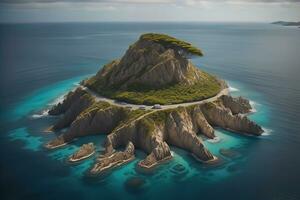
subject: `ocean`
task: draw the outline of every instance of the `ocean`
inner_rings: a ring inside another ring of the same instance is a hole
[[[300,29],[295,27],[286,27],[264,23],[119,23],[45,23],[23,24],[0,24],[0,89],[1,93],[0,104],[0,146],[1,152],[0,165],[0,196],[2,200],[27,199],[145,199],[192,199],[293,200],[300,199],[300,125],[299,121],[300,95],[299,83],[300,67]],[[142,172],[136,168],[137,162],[147,156],[139,150],[134,161],[116,169],[104,176],[93,178],[86,176],[86,172],[94,162],[95,156],[75,165],[68,164],[65,159],[82,144],[91,141],[96,143],[98,151],[104,150],[102,146],[105,136],[101,134],[80,139],[63,148],[52,150],[43,149],[44,143],[55,137],[53,133],[45,133],[43,130],[55,122],[58,118],[47,116],[47,109],[61,100],[66,93],[76,87],[81,80],[94,74],[106,63],[123,55],[130,44],[136,41],[140,34],[148,32],[166,33],[190,42],[204,51],[204,57],[191,59],[200,68],[222,78],[228,82],[232,96],[243,96],[249,99],[254,107],[254,113],[249,116],[267,131],[260,137],[243,136],[216,128],[216,133],[221,140],[217,143],[205,142],[206,146],[222,160],[221,165],[209,166],[195,161],[188,152],[172,147],[174,158],[148,173]],[[220,154],[221,149],[230,149],[235,152],[235,156],[227,157]],[[141,184],[139,187],[128,184],[128,179],[137,178]]]

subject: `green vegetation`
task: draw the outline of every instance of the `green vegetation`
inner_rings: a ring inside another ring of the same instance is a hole
[[[165,122],[165,121],[171,112],[172,112],[176,109],[169,109],[165,110],[157,111],[153,113],[152,113],[148,116],[146,117],[150,119],[151,119],[157,123],[160,124],[164,122]]]
[[[191,44],[173,37],[169,36],[165,34],[149,33],[141,35],[141,39],[152,41],[160,44],[166,47],[166,48],[170,48],[184,51],[186,53],[199,56],[203,56],[203,55],[202,51],[198,48],[191,45]]]
[[[215,77],[204,72],[202,72],[202,80],[199,81],[192,85],[188,85],[183,83],[174,84],[160,88],[156,89],[141,85],[131,85],[128,89],[124,90],[120,90],[119,87],[105,87],[102,80],[97,81],[94,77],[90,79],[85,82],[86,86],[104,96],[114,99],[135,104],[141,104],[150,105],[159,104],[163,105],[170,104],[175,104],[179,103],[197,101],[209,98],[216,95],[221,89],[220,83],[218,81]]]
[[[103,101],[98,101],[100,102],[96,102],[94,103],[89,107],[83,111],[81,112],[80,117],[83,117],[85,115],[90,114],[94,111],[97,111],[101,109],[105,109],[112,106],[112,105],[108,103]]]
[[[85,91],[84,92],[85,94],[80,98],[86,99],[93,103],[95,103],[95,101],[94,97]]]
[[[134,120],[143,115],[151,111],[143,110],[132,110],[125,108],[126,109],[125,112],[125,117],[124,115],[123,120],[121,120],[118,126],[113,129],[116,130],[122,126],[130,123]],[[122,107],[119,108],[122,109]]]
[[[142,118],[139,122],[139,126],[141,126],[146,132],[148,136],[151,136],[155,128],[155,121],[149,118]]]

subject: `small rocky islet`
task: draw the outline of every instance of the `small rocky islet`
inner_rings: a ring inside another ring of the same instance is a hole
[[[84,144],[80,147],[78,151],[76,151],[71,157],[70,155],[69,161],[72,162],[77,162],[87,158],[91,156],[95,153],[95,147],[93,143],[87,143],[89,144]]]
[[[167,35],[150,33],[142,35],[137,42],[130,46],[123,57],[106,65],[94,76],[81,82],[81,86],[68,93],[62,102],[49,109],[49,115],[56,115],[60,117],[51,129],[56,132],[66,128],[68,129],[53,140],[48,142],[45,147],[51,149],[66,145],[75,139],[90,135],[103,134],[107,135],[104,145],[105,151],[97,157],[94,164],[88,172],[93,175],[97,175],[115,167],[125,164],[135,159],[135,148],[143,151],[148,155],[138,163],[139,167],[148,169],[154,167],[165,160],[171,159],[172,155],[169,146],[175,146],[189,152],[198,160],[207,163],[218,160],[205,146],[202,137],[212,139],[216,137],[214,127],[220,127],[241,134],[247,134],[259,136],[263,133],[263,129],[245,115],[251,111],[251,106],[248,100],[241,97],[236,98],[229,96],[227,84],[222,80],[201,70],[193,65],[189,59],[195,56],[203,56],[202,51],[188,43]],[[75,160],[88,157],[94,150],[94,145],[83,147],[71,157]],[[160,104],[159,109],[145,107],[140,105],[153,105]],[[118,104],[111,100],[126,102]],[[117,150],[123,147],[123,151]]]

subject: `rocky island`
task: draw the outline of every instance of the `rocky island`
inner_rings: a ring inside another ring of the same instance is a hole
[[[95,153],[95,147],[93,143],[87,143],[89,144],[84,144],[80,147],[78,151],[76,152],[71,156],[70,155],[69,161],[72,162],[76,162],[80,161],[89,157]]]
[[[181,148],[189,152],[198,160],[204,163],[218,160],[205,146],[203,140],[216,138],[214,127],[220,127],[241,134],[247,134],[258,136],[263,133],[263,129],[245,115],[252,110],[249,101],[241,97],[235,98],[229,96],[227,84],[222,80],[197,68],[189,59],[194,56],[203,56],[202,51],[191,44],[164,34],[149,33],[141,36],[135,43],[130,46],[123,57],[107,64],[94,76],[81,82],[81,86],[68,93],[63,101],[50,109],[49,114],[60,116],[57,122],[53,125],[52,130],[57,131],[67,128],[63,133],[45,145],[48,148],[54,148],[66,145],[75,139],[89,135],[103,134],[107,135],[104,146],[105,150],[96,160],[89,173],[95,175],[131,161],[135,158],[135,148],[143,151],[148,155],[137,165],[142,168],[151,168],[165,160],[173,158],[169,145]],[[151,107],[156,104],[161,106]]]

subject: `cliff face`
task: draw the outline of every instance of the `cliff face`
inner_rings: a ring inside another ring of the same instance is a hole
[[[251,111],[251,106],[249,102],[250,101],[241,97],[235,98],[232,97],[227,95],[223,95],[221,98],[222,102],[225,107],[230,109],[230,110],[234,115],[240,113],[242,114],[247,113]]]
[[[108,87],[119,87],[124,89],[135,84],[140,84],[151,87],[162,87],[167,85],[182,82],[180,83],[192,84],[196,81],[201,79],[201,71],[194,66],[190,61],[173,49],[164,47],[164,46],[158,43],[141,38],[138,41],[129,47],[125,54],[120,60],[116,60],[104,66],[97,74],[94,78],[95,80]]]
[[[237,132],[246,133],[254,135],[260,135],[263,133],[263,129],[258,125],[254,122],[249,120],[247,116],[241,115],[248,112],[252,109],[248,101],[240,97],[234,98],[226,96],[222,96],[220,99],[220,102],[212,103],[208,103],[202,106],[202,111],[209,123],[214,126],[218,126],[228,130],[231,130]]]
[[[74,91],[72,91],[67,94],[64,99],[62,103],[59,103],[51,108],[51,110],[49,110],[49,114],[52,115],[59,115],[65,113],[71,106],[75,104],[76,101],[86,94],[86,91],[85,91],[80,88],[78,88]]]
[[[53,107],[49,112],[50,115],[57,115],[64,114],[62,118],[53,126],[53,130],[58,130],[69,126],[82,111],[89,107],[94,103],[94,99],[85,91],[80,88],[77,88],[74,92],[70,92],[62,103],[60,103]]]
[[[65,124],[70,124],[69,128],[65,133],[54,140],[49,142],[46,146],[50,148],[54,148],[70,142],[76,138],[88,135],[99,134],[107,134],[107,138],[105,144],[105,152],[95,164],[91,172],[92,174],[100,173],[111,167],[120,165],[134,159],[134,148],[140,149],[148,154],[146,158],[139,162],[139,167],[150,168],[167,159],[171,158],[171,153],[169,144],[186,150],[190,152],[198,159],[204,162],[215,160],[215,158],[203,144],[203,138],[215,138],[213,126],[217,126],[237,132],[239,132],[256,135],[260,135],[263,131],[260,126],[250,120],[243,114],[251,109],[249,102],[241,97],[235,98],[228,96],[221,96],[217,101],[186,107],[180,107],[173,109],[145,111],[135,111],[122,107],[111,105],[105,102],[96,102],[91,95],[79,89],[67,95],[64,102],[55,107],[48,113],[60,113],[65,112],[61,119],[56,123],[60,124],[66,119]],[[91,99],[92,104],[83,110],[81,106],[77,106],[79,99]],[[117,148],[128,146],[124,152],[116,151]],[[109,166],[109,162],[115,163]],[[74,120],[70,123],[70,119]],[[132,114],[135,112],[139,114]]]

